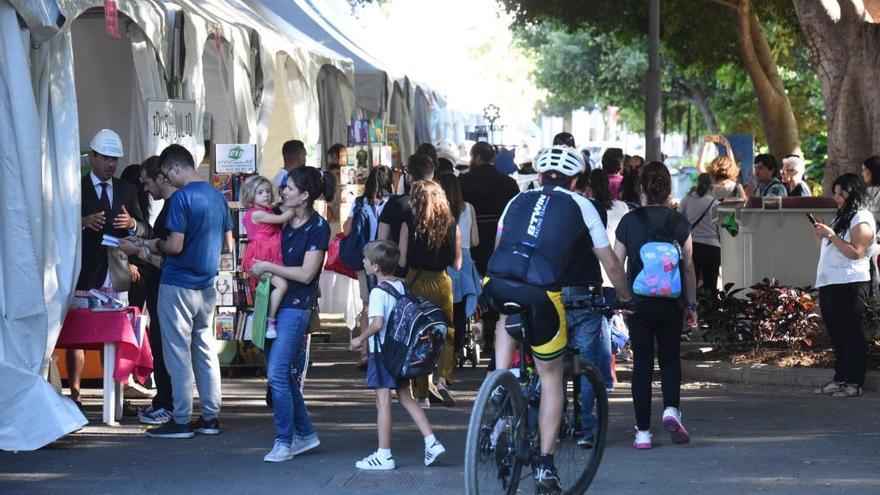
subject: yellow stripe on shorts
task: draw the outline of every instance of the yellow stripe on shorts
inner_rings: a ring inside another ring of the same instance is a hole
[[[547,291],[547,296],[556,309],[559,325],[559,329],[556,335],[548,342],[539,346],[532,346],[531,348],[535,358],[545,361],[549,361],[557,358],[564,353],[567,345],[567,325],[561,292]]]

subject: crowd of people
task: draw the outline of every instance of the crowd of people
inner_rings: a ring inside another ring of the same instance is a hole
[[[659,362],[663,402],[662,425],[677,445],[690,440],[680,409],[680,346],[682,330],[697,323],[698,295],[717,290],[722,257],[717,206],[754,197],[811,195],[800,156],[756,155],[753,184],[741,185],[739,167],[730,156],[719,156],[697,177],[695,187],[679,202],[673,201],[671,173],[664,163],[627,155],[619,148],[607,148],[595,168],[588,151],[578,151],[572,135],[564,132],[517,171],[538,178],[521,184],[496,166],[496,147],[479,141],[470,148],[470,163],[462,171],[452,142],[424,143],[407,159],[397,188],[390,167],[373,167],[342,228],[345,236],[363,235],[366,241],[357,275],[363,309],[351,348],[360,351],[368,387],[376,393],[378,449],[355,464],[358,469],[393,469],[390,404],[392,388],[425,439],[425,465],[432,465],[446,450],[433,433],[424,409],[436,404],[455,408],[455,359],[470,319],[482,319],[484,347],[490,354],[490,367],[509,368],[516,341],[505,329],[505,304],[527,308],[528,340],[542,384],[540,413],[541,451],[535,478],[540,493],[555,493],[559,486],[553,456],[562,408],[562,353],[569,343],[598,367],[609,390],[615,383],[612,355],[627,359],[625,346],[614,344],[612,321],[581,304],[614,302],[622,308],[633,361],[632,390],[635,418],[634,448],[651,449],[651,396],[655,356]],[[78,290],[100,289],[150,313],[149,339],[154,353],[156,396],[138,415],[152,438],[183,438],[220,432],[221,382],[211,326],[216,300],[213,284],[221,252],[232,250],[231,219],[225,197],[200,176],[190,152],[175,144],[114,179],[123,143],[116,133],[105,128],[91,140],[91,172],[82,179],[83,258]],[[283,148],[284,166],[275,178],[250,177],[240,195],[249,242],[241,264],[253,288],[261,278],[272,280],[266,335],[267,400],[272,406],[276,438],[264,461],[282,463],[321,444],[303,398],[301,382],[306,363],[306,334],[315,327],[320,279],[332,229],[315,202],[339,200],[339,147],[330,147],[328,173],[305,165],[305,146],[290,140]],[[871,287],[880,201],[880,156],[863,163],[861,175],[845,174],[834,180],[832,191],[838,214],[829,225],[815,220],[812,228],[820,254],[816,280],[823,318],[836,353],[835,377],[815,392],[840,397],[861,396],[867,350],[861,315]],[[392,375],[377,357],[395,300],[407,292],[424,298],[441,309],[449,327],[435,373],[407,381]],[[78,403],[83,351],[68,352],[71,398]],[[592,447],[595,417],[585,413],[579,446]],[[585,378],[582,393],[583,411],[591,411],[595,395]],[[151,225],[147,196],[166,201]],[[193,422],[193,380],[200,396],[200,416]],[[478,300],[482,295],[490,305],[478,314]],[[120,239],[117,246],[106,243],[106,234]]]

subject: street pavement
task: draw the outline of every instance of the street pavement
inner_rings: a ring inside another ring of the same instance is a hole
[[[315,344],[306,389],[306,401],[322,443],[317,449],[280,464],[263,463],[262,456],[272,447],[274,432],[270,411],[264,404],[265,380],[244,372],[233,378],[224,376],[220,435],[181,440],[146,438],[136,418],[126,417],[118,428],[100,425],[100,389],[90,389],[85,402],[91,425],[36,452],[0,452],[0,494],[117,494],[124,493],[201,494],[463,494],[463,452],[470,407],[486,368],[459,370],[454,388],[459,404],[454,408],[433,407],[428,413],[436,434],[449,451],[439,467],[423,467],[423,441],[403,409],[394,405],[393,453],[398,467],[394,472],[359,472],[353,463],[376,449],[374,395],[362,387],[363,373],[355,367],[344,344]],[[607,494],[836,494],[880,495],[880,394],[850,400],[815,396],[807,389],[687,382],[682,391],[683,420],[694,438],[689,445],[675,446],[658,426],[661,407],[659,387],[655,388],[654,450],[640,452],[632,448],[633,411],[625,382],[611,394],[610,434],[602,465],[589,492]],[[528,484],[520,493],[531,493]]]

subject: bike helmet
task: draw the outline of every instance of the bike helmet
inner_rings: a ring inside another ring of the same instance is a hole
[[[540,173],[557,172],[569,177],[574,176],[585,171],[585,164],[582,156],[576,149],[566,146],[551,146],[553,147],[541,149],[538,153],[535,162],[535,169]]]

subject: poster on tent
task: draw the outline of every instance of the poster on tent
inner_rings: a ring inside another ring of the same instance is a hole
[[[367,146],[355,146],[349,148],[347,151],[347,163],[349,167],[353,167],[355,170],[352,176],[356,180],[355,184],[365,184],[369,171],[369,151]],[[346,175],[342,175],[347,179],[349,176],[347,171]]]
[[[147,151],[155,155],[159,155],[168,146],[172,144],[178,144],[186,148],[195,158],[197,155],[196,101],[192,100],[173,100],[147,99],[147,106],[149,141],[149,147]]]
[[[370,137],[369,132],[369,121],[365,120],[352,120],[348,126],[349,132],[349,145],[352,146],[368,143]]]
[[[383,123],[383,119],[371,119],[369,122],[369,142],[372,144],[385,142],[385,133]]]
[[[214,156],[215,158],[215,174],[251,174],[256,173],[256,144],[239,143],[237,144],[216,144]]]
[[[400,137],[397,125],[387,124],[385,127],[385,136],[387,145],[391,148],[391,159],[387,164],[391,166],[393,170],[399,170],[401,166],[400,145]]]

